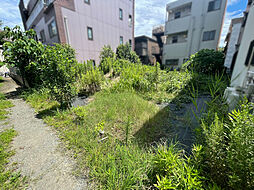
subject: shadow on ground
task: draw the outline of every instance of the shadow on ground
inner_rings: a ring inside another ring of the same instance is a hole
[[[179,107],[179,103],[165,103],[159,104],[160,110],[154,117],[149,119],[142,127],[142,128],[133,135],[142,144],[156,145],[157,143],[166,142],[171,143],[176,143],[187,152],[190,152],[195,141],[195,130],[199,125],[198,118],[206,111],[207,107],[207,103],[210,99],[210,95],[200,95],[196,100],[196,107],[192,102],[188,103],[181,103]],[[185,91],[181,93],[175,99],[181,98],[182,93],[187,92]],[[174,100],[171,102],[175,102]]]

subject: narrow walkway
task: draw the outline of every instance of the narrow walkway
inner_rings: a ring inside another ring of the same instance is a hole
[[[14,140],[12,145],[16,152],[16,153],[12,158],[10,162],[17,163],[17,167],[21,172],[21,174],[29,178],[29,185],[28,189],[45,190],[75,190],[88,189],[87,180],[83,179],[78,179],[72,175],[73,170],[75,166],[75,161],[61,150],[60,142],[54,131],[41,120],[35,117],[36,114],[32,108],[19,98],[12,98],[11,100],[15,106],[11,108],[11,113],[9,121],[9,125],[13,127],[18,133],[18,135]],[[9,89],[13,89],[15,84],[11,79],[7,79],[6,83],[9,85]]]

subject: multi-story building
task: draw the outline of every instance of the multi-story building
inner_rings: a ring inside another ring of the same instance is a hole
[[[167,14],[167,18],[165,26],[165,34],[167,37],[166,42],[163,49],[163,64],[170,67],[179,67],[183,63],[193,54],[202,49],[217,49],[220,41],[221,32],[225,14],[227,0],[179,0],[168,4],[166,8]]]
[[[140,58],[142,63],[147,65],[151,65],[155,64],[157,60],[156,59],[156,55],[159,55],[160,53],[160,48],[158,42],[154,39],[147,36],[138,36],[140,37],[135,37],[135,51]]]
[[[238,53],[235,58],[235,62],[234,64],[230,87],[226,88],[225,95],[231,110],[236,106],[238,101],[240,97],[246,96],[250,101],[254,102],[254,23],[254,0],[248,0],[247,8],[244,14],[244,18],[242,24],[241,31],[238,38],[238,44],[239,48],[237,48]]]
[[[225,67],[231,72],[234,65],[235,60],[238,52],[240,41],[239,42],[239,37],[242,32],[243,26],[242,28],[242,24],[244,19],[243,17],[239,17],[241,18],[236,18],[231,20],[231,22],[228,33],[226,37],[225,41],[227,44],[225,48],[226,50],[226,56],[224,64]]]
[[[158,61],[161,65],[162,61],[163,45],[164,45],[166,41],[165,30],[165,25],[156,25],[158,26],[154,26],[152,32],[152,38],[156,40],[159,46],[160,50],[159,54],[155,54],[156,59],[157,63]]]
[[[104,45],[110,45],[114,50],[119,44],[130,43],[134,48],[134,8],[135,0],[30,0],[25,7],[23,0],[20,0],[19,6],[25,30],[32,29],[36,31],[38,39],[46,44],[61,43],[70,44],[76,51],[76,56],[79,61],[89,60],[93,60],[99,65],[99,55],[101,50]]]

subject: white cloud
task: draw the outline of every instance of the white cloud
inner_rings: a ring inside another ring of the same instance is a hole
[[[18,1],[16,0],[7,0],[9,1],[4,0],[0,0],[0,6],[1,4],[0,11],[0,20],[2,20],[4,24],[4,26],[6,25],[10,27],[13,27],[17,25],[23,26],[21,19],[21,18],[18,6]]]
[[[228,6],[234,5],[235,4],[241,1],[242,0],[228,0]]]
[[[135,36],[144,35],[152,36],[151,35],[153,26],[163,24],[165,24],[166,8],[166,4],[177,0],[136,0],[136,8],[135,31]]]

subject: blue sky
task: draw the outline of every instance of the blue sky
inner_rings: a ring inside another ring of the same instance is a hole
[[[153,26],[165,23],[166,7],[165,9],[167,3],[177,0],[136,0],[136,9],[135,36],[144,35],[151,36],[151,33]],[[22,22],[20,16],[18,8],[18,4],[19,0],[0,0],[0,20],[3,20],[4,24],[12,27],[16,25],[21,25],[22,27]],[[223,46],[225,37],[227,33],[230,24],[230,20],[237,17],[242,16],[242,13],[245,9],[247,4],[247,0],[228,0],[228,4],[227,11],[223,28],[222,36],[220,45]]]

